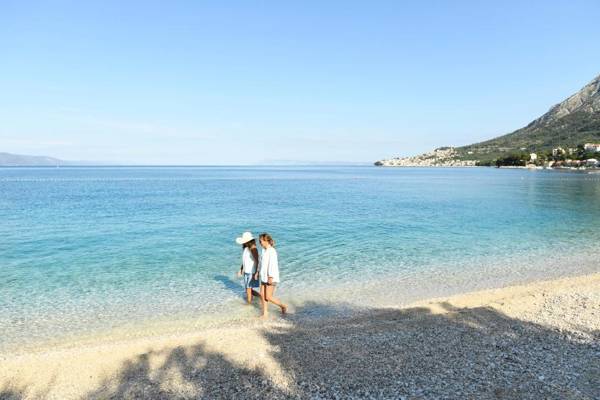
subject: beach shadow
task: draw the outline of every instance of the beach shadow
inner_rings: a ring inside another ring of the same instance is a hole
[[[216,281],[222,283],[223,287],[235,293],[239,297],[245,299],[245,292],[244,287],[234,280],[227,276],[223,275],[218,275],[213,278]],[[261,306],[259,298],[260,296],[258,292],[258,288],[253,291],[253,300],[252,305],[256,308],[260,309]]]
[[[0,400],[42,400],[47,398],[50,391],[52,385],[51,384],[42,391],[33,393],[29,392],[25,386],[21,386],[7,385],[0,388]]]
[[[25,398],[25,393],[24,389],[19,388],[15,388],[3,387],[4,388],[0,388],[0,400],[20,400]]]
[[[208,351],[201,343],[193,346],[183,347],[178,347],[169,351],[164,362],[158,369],[151,369],[149,361],[150,353],[140,355],[124,364],[115,379],[106,380],[100,388],[86,395],[85,399],[219,399],[242,398],[285,398],[285,394],[278,389],[267,383],[267,377],[261,371],[243,368],[235,365],[226,359],[220,354]],[[173,388],[170,384],[176,376],[178,385]],[[246,396],[251,391],[252,397]]]
[[[223,354],[208,351],[202,343],[167,350],[165,362],[151,369],[148,359],[151,353],[143,354],[124,363],[114,378],[108,379],[97,389],[84,397],[95,399],[209,399],[232,398],[306,399],[361,398],[393,399],[464,398],[491,399],[600,399],[600,365],[594,345],[540,325],[511,318],[491,308],[460,308],[445,303],[446,312],[437,314],[427,308],[391,309],[372,309],[352,317],[332,317],[325,323],[322,319],[300,318],[315,309],[328,310],[332,316],[337,308],[315,302],[304,306],[285,324],[267,324],[258,330],[270,346],[269,355],[286,375],[294,378],[285,390],[273,384],[266,370],[245,368],[231,361]],[[176,375],[179,389],[168,386]]]
[[[224,288],[225,288],[241,296],[243,295],[243,287],[237,282],[233,280],[229,277],[224,275],[218,275],[212,278],[214,279],[214,280],[222,284]]]

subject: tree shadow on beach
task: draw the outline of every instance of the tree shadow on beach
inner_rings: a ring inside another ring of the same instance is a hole
[[[23,386],[6,385],[0,388],[0,400],[22,400],[26,399],[31,400],[40,400],[47,399],[51,388],[51,386],[40,392],[31,393],[31,392],[27,390],[27,387]]]
[[[357,317],[328,323],[306,323],[301,326],[269,331],[265,333],[270,343],[281,350],[275,354],[281,366],[294,373],[297,393],[302,397],[334,398],[340,393],[341,397],[378,398],[488,398],[492,399],[555,398],[600,398],[600,362],[594,356],[598,349],[543,326],[511,318],[491,308],[457,308],[448,303],[443,303],[444,314],[434,314],[427,308],[375,310]],[[309,351],[313,357],[300,357],[302,351]],[[292,349],[303,348],[300,353]]]
[[[289,387],[282,389],[271,382],[267,371],[237,365],[218,353],[207,351],[203,344],[172,349],[158,368],[151,369],[148,360],[149,352],[125,363],[115,378],[109,380],[85,398],[105,399],[264,398],[478,398],[501,399],[545,398],[554,399],[591,399],[600,397],[600,363],[595,345],[543,326],[511,318],[491,308],[457,308],[447,303],[441,305],[446,313],[433,313],[429,308],[377,309],[351,317],[331,317],[326,321],[303,316],[316,308],[335,316],[339,309],[328,305],[313,303],[305,306],[283,324],[267,324],[261,329],[272,350],[270,354],[284,372],[292,377]],[[175,376],[179,389],[170,388]]]
[[[284,398],[286,394],[268,383],[267,378],[261,371],[238,366],[225,359],[223,355],[205,350],[204,344],[197,344],[192,346],[178,347],[168,351],[165,361],[156,369],[151,368],[149,358],[152,352],[140,355],[134,359],[125,362],[115,378],[106,380],[98,389],[86,395],[85,399],[199,399],[242,398]],[[245,395],[252,392],[252,396]]]
[[[2,387],[4,388],[0,388],[0,400],[20,400],[25,398],[25,390],[20,388]]]
[[[350,316],[345,315],[348,308],[310,302],[283,321],[256,326],[260,337],[266,339],[268,355],[282,372],[290,378],[285,387],[274,383],[271,372],[259,367],[250,367],[231,360],[228,356],[208,349],[199,332],[197,344],[147,352],[125,362],[116,373],[83,398],[90,399],[219,399],[223,398],[314,399],[357,398],[398,399],[460,398],[495,399],[600,399],[600,369],[598,340],[600,332],[590,332],[593,338],[572,337],[566,333],[536,324],[511,318],[492,308],[458,308],[443,302],[435,312],[428,308],[415,307],[406,309],[373,309]],[[6,392],[0,399],[21,399],[20,395]],[[318,310],[324,318],[312,317],[312,310]]]

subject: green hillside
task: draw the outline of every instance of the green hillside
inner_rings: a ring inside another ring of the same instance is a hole
[[[492,160],[512,153],[523,152],[544,152],[560,146],[564,148],[573,148],[580,144],[589,142],[600,143],[600,75],[575,94],[552,108],[548,112],[525,127],[508,134],[486,141],[462,147],[456,148],[459,158],[465,160]]]

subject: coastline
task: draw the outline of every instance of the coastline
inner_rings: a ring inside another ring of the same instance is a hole
[[[405,307],[430,298],[434,292],[436,297],[452,297],[460,294],[533,283],[539,281],[574,277],[599,272],[595,262],[600,254],[590,247],[569,247],[568,257],[559,257],[541,262],[543,252],[504,258],[499,262],[492,258],[477,258],[460,265],[441,263],[420,266],[418,271],[410,268],[398,269],[393,272],[380,272],[378,276],[386,282],[383,287],[376,279],[364,279],[358,287],[352,280],[336,281],[316,279],[309,284],[292,276],[282,285],[280,295],[295,312],[295,319],[326,319],[334,317],[350,317],[364,311],[392,307]],[[55,347],[64,348],[84,347],[98,343],[166,336],[175,337],[209,329],[237,326],[255,322],[258,314],[258,303],[255,298],[254,307],[247,307],[242,295],[242,286],[233,278],[228,284],[228,296],[218,307],[200,308],[191,312],[182,306],[180,312],[166,314],[158,309],[142,318],[132,316],[128,321],[116,320],[110,323],[96,324],[93,320],[93,311],[88,311],[87,323],[81,325],[80,321],[63,318],[61,324],[52,327],[59,330],[40,330],[35,320],[19,321],[18,331],[8,324],[0,341],[0,354],[13,355],[32,353]],[[319,304],[319,307],[307,307],[308,304]],[[507,265],[520,267],[507,269]]]
[[[420,301],[401,307],[366,308],[343,317],[300,318],[301,310],[285,318],[275,317],[269,322],[254,321],[210,327],[184,333],[104,340],[17,354],[3,354],[0,361],[0,398],[111,398],[230,397],[247,392],[248,396],[267,395],[274,398],[295,397],[361,397],[369,395],[385,398],[409,397],[433,397],[450,394],[488,398],[586,398],[600,395],[593,383],[600,373],[600,367],[596,362],[600,353],[600,272],[585,275],[486,290]],[[310,302],[302,306],[305,311],[342,306]]]
[[[600,173],[600,168],[561,168],[563,167],[554,168],[519,166],[503,166],[499,167],[489,166],[467,165],[374,165],[378,168],[388,168],[395,169],[393,168],[406,169],[433,169],[437,168],[446,169],[470,169],[474,168],[497,169],[512,169],[538,171],[548,171],[563,172],[587,174],[596,174]]]

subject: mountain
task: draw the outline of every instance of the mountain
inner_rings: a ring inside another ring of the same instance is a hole
[[[56,166],[69,165],[73,163],[55,158],[44,156],[18,155],[16,154],[4,153],[0,152],[0,166]]]
[[[557,147],[568,148],[574,148],[581,144],[590,143],[600,143],[600,74],[579,91],[560,103],[552,107],[543,115],[522,128],[515,131],[493,139],[461,147],[441,147],[430,152],[411,157],[383,159],[375,162],[376,166],[458,166],[491,165],[495,164],[495,160],[509,158],[518,153],[521,158],[524,153],[528,159],[528,152],[542,153],[547,152]]]
[[[551,107],[549,111],[526,126],[511,133],[486,141],[456,148],[458,158],[465,160],[490,160],[509,153],[522,151],[541,152],[560,146],[564,148],[573,147],[588,142],[600,142],[600,74],[579,91],[557,105]]]

